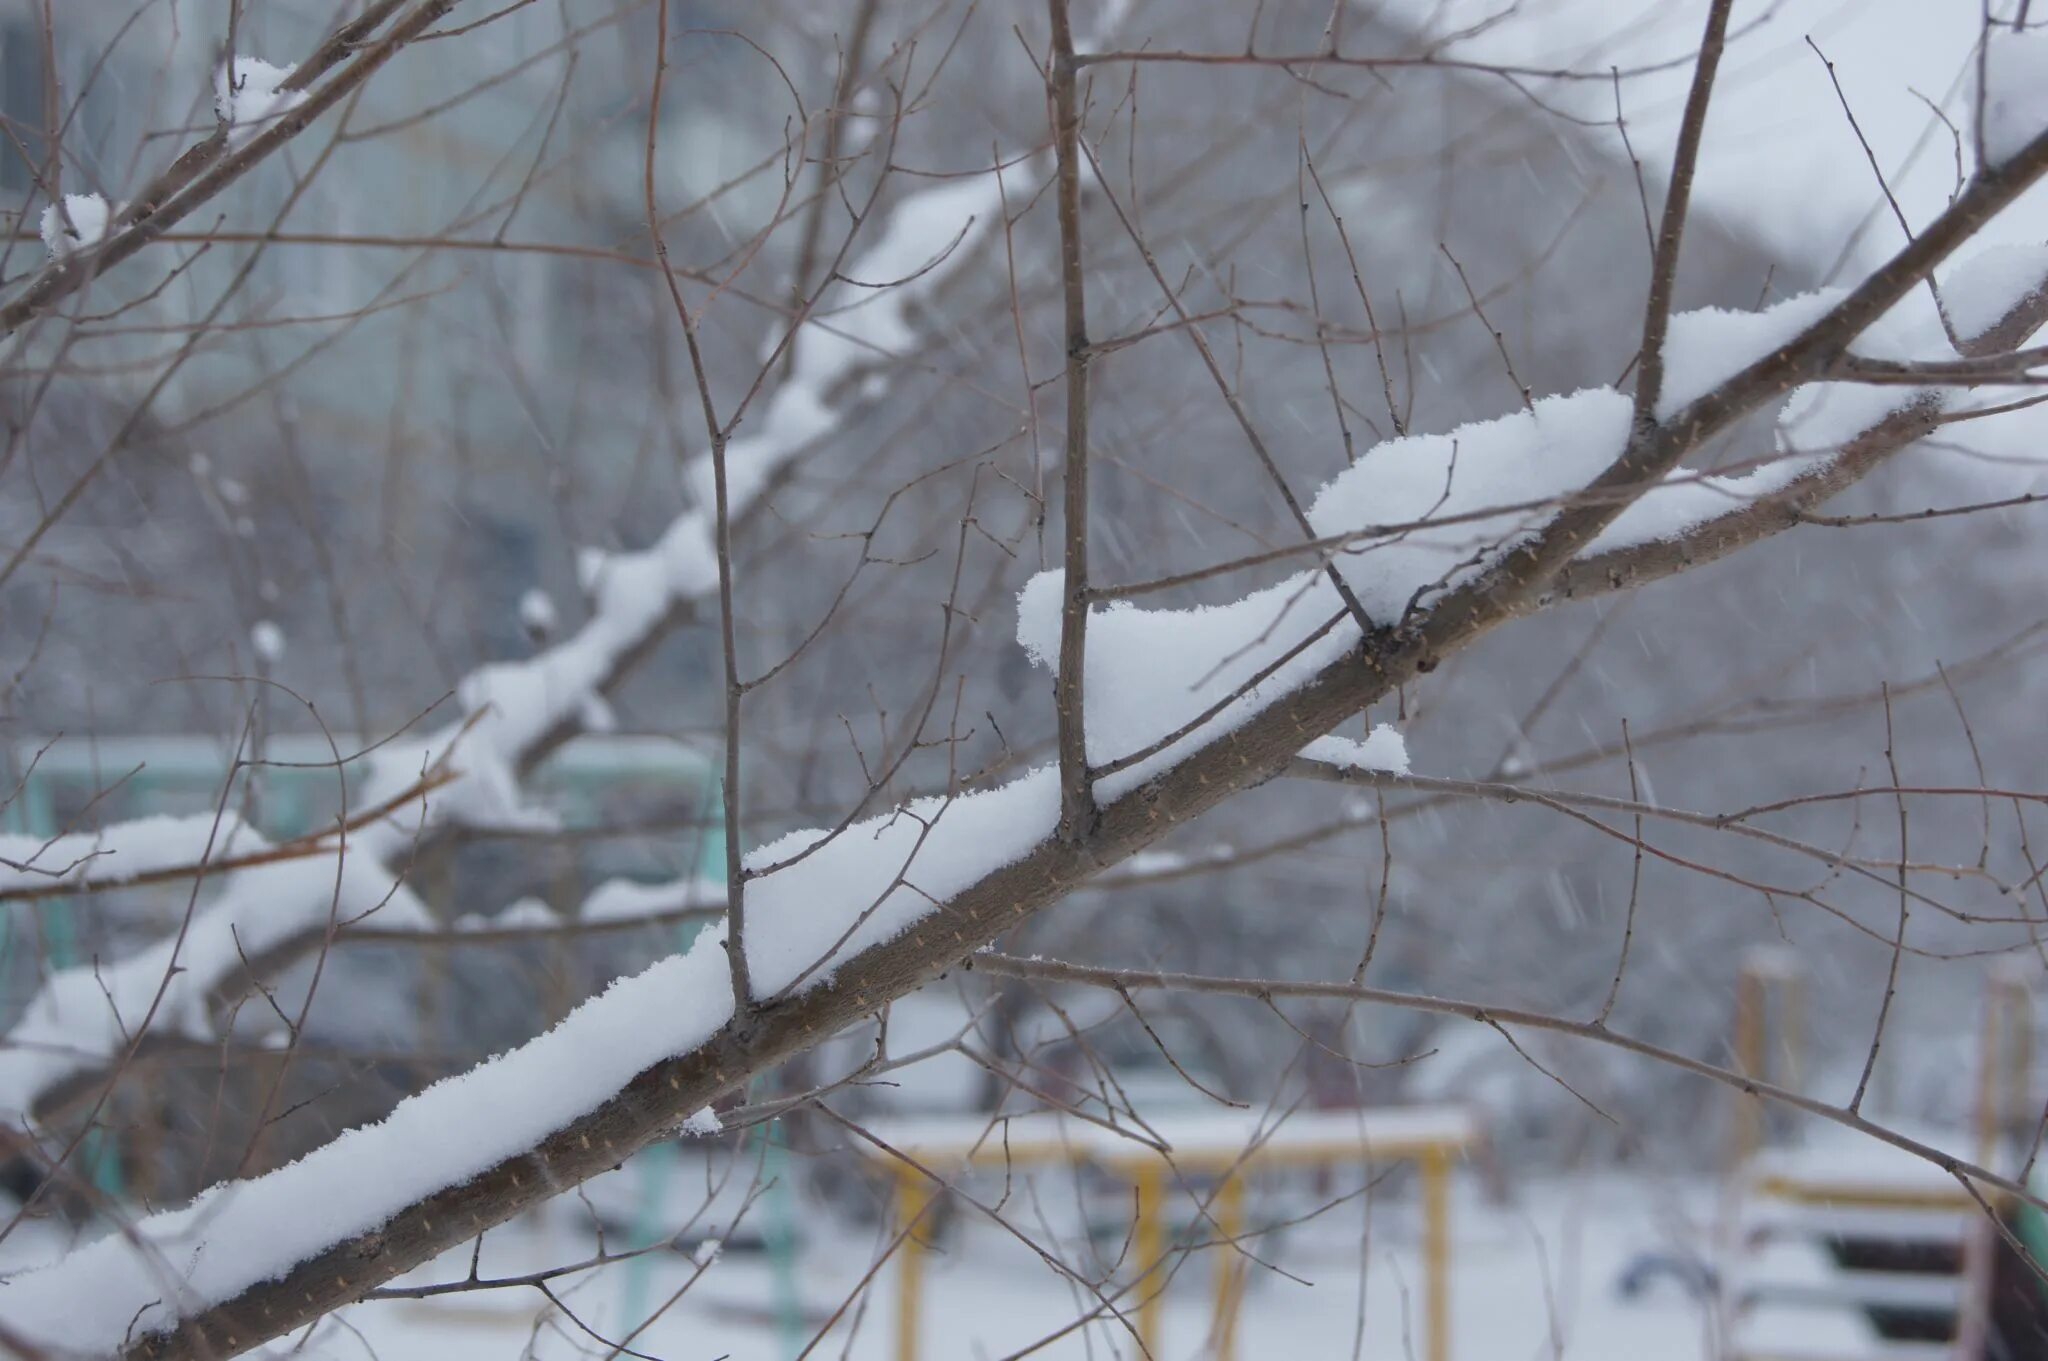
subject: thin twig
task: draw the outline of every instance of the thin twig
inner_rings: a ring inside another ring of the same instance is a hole
[[[1086,639],[1089,615],[1088,379],[1090,357],[1086,318],[1080,215],[1079,114],[1077,106],[1074,51],[1067,0],[1048,0],[1053,37],[1048,89],[1053,115],[1061,273],[1065,324],[1066,432],[1064,478],[1064,570],[1060,641],[1055,688],[1061,794],[1059,835],[1072,843],[1085,835],[1096,818],[1086,739]]]
[[[1670,321],[1682,237],[1689,213],[1689,201],[1714,81],[1724,47],[1732,0],[1712,0],[1682,119],[1653,261],[1638,367],[1635,414],[1638,427],[1655,424],[1664,381],[1664,342]]]

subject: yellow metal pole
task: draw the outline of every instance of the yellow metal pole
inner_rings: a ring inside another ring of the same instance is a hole
[[[926,1249],[918,1220],[932,1197],[924,1175],[906,1164],[897,1166],[895,1180],[896,1215],[904,1235],[899,1250],[896,1361],[918,1361],[921,1318],[922,1282]]]
[[[1976,1109],[1978,1162],[1988,1165],[2002,1136],[2007,1134],[2021,1111],[2031,1058],[2028,1049],[2030,1023],[2028,994],[2024,984],[2005,972],[1994,973],[1986,994]]]
[[[1737,980],[1734,1048],[1737,1070],[1752,1078],[1762,1078],[1765,1056],[1762,979],[1746,967]],[[1734,1119],[1731,1135],[1730,1169],[1739,1169],[1757,1149],[1761,1133],[1761,1110],[1755,1098],[1737,1092],[1735,1096]]]
[[[1804,1007],[1804,976],[1794,974],[1787,977],[1781,987],[1783,1014],[1781,1023],[1783,1035],[1781,1044],[1786,1066],[1782,1078],[1784,1084],[1796,1090],[1803,1083]]]
[[[2009,1104],[2008,1122],[2017,1136],[2026,1128],[2032,1116],[2033,1010],[2031,993],[2023,982],[2015,981],[2013,987],[2011,1020],[2013,1028],[2010,1044],[2007,1093]]]
[[[1220,1239],[1216,1267],[1216,1316],[1214,1325],[1217,1361],[1235,1361],[1238,1306],[1244,1279],[1244,1266],[1235,1241],[1243,1233],[1244,1184],[1241,1175],[1228,1174],[1219,1188],[1212,1211]]]
[[[2002,1065],[2000,1051],[2002,1008],[1996,988],[1986,995],[1983,1016],[1975,1110],[1976,1142],[1975,1157],[1981,1166],[1989,1163],[1997,1139],[1998,1110],[1997,1089]]]
[[[1165,1278],[1165,1242],[1163,1211],[1165,1167],[1157,1161],[1148,1160],[1139,1166],[1134,1177],[1137,1199],[1134,1247],[1139,1278],[1137,1288],[1140,1292],[1138,1327],[1140,1341],[1148,1355],[1157,1355],[1159,1346],[1160,1320],[1164,1300]]]
[[[1450,1309],[1449,1152],[1438,1146],[1424,1152],[1421,1159],[1421,1170],[1424,1220],[1424,1253],[1426,1334],[1424,1342],[1426,1361],[1450,1361]]]

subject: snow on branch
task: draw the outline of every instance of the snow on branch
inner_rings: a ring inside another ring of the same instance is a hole
[[[877,361],[895,359],[914,346],[919,336],[912,319],[933,293],[971,253],[971,239],[1000,224],[1004,204],[996,175],[992,172],[943,181],[906,199],[887,217],[876,240],[864,246],[844,269],[840,297],[817,309],[791,339],[793,376],[778,389],[762,414],[727,443],[726,454],[730,509],[736,518],[766,490],[792,457],[835,427],[832,396],[852,375]],[[706,454],[693,460],[686,473],[691,491],[703,507],[712,504],[712,461]],[[764,364],[775,358],[776,337],[762,356]]]
[[[94,962],[59,971],[47,979],[0,1045],[0,1119],[27,1127],[40,1099],[71,1079],[108,1069],[136,1044],[144,1031],[203,1040],[216,1038],[210,1002],[221,981],[279,944],[369,915],[382,926],[424,928],[433,923],[423,904],[373,857],[354,845],[342,856],[327,854],[261,865],[233,872],[216,898],[192,914],[182,930],[116,962]],[[186,845],[190,863],[203,859],[203,849]]]
[[[286,88],[286,83],[297,68],[293,63],[280,67],[254,57],[235,57],[231,63],[223,62],[215,69],[214,106],[216,117],[227,130],[229,146],[240,147],[270,123],[303,104],[309,96],[303,89]]]
[[[1668,374],[1656,412],[1658,420],[1667,420],[1758,359],[1783,346],[1827,314],[1848,295],[1845,289],[1829,288],[1798,295],[1759,311],[1741,311],[1711,308],[1673,315],[1663,347]]]
[[[1362,741],[1335,735],[1320,738],[1304,747],[1301,754],[1303,759],[1321,762],[1337,769],[1403,775],[1409,774],[1409,757],[1404,736],[1390,724],[1378,724]]]
[[[1538,400],[1531,409],[1438,435],[1404,437],[1375,446],[1323,488],[1307,513],[1317,536],[1337,544],[1332,560],[1378,625],[1405,626],[1441,594],[1475,578],[1529,538],[1618,457],[1630,438],[1630,400],[1610,388]],[[1100,793],[1109,799],[1127,793],[1302,684],[1358,643],[1358,635],[1326,573],[1309,569],[1225,605],[1147,610],[1124,599],[1092,610],[1088,639],[1088,751]],[[1627,504],[1581,556],[1608,562],[1627,552],[1672,543],[1796,490],[1834,487],[1827,476],[1846,450],[1908,412],[1927,422],[1955,406],[1953,389],[1829,381],[1801,385],[1780,405],[1774,454],[1743,471],[1717,476],[1679,467]],[[1658,415],[1667,419],[1797,339],[1848,295],[1825,289],[1752,313],[1707,309],[1673,317],[1667,341],[1667,379]],[[2040,294],[2041,277],[2030,269],[1972,260],[1962,265],[1972,326],[2005,325]],[[1056,570],[1033,578],[1019,595],[1018,641],[1040,666],[1056,667],[1063,582]],[[1899,360],[1951,347],[1929,318],[1899,307],[1857,338],[1856,358]]]
[[[455,935],[478,940],[511,939],[603,929],[626,929],[683,922],[714,914],[724,906],[726,894],[725,878],[699,875],[651,883],[623,878],[606,879],[591,890],[573,912],[562,913],[536,898],[524,898],[494,914],[470,913],[457,918],[452,925]],[[404,933],[379,930],[369,934],[377,938],[402,938]]]
[[[111,1067],[152,1034],[211,1037],[213,1004],[223,984],[252,963],[326,936],[338,928],[370,917],[387,930],[427,930],[435,919],[401,882],[409,837],[389,819],[401,808],[422,803],[452,776],[443,760],[335,827],[277,846],[227,813],[137,819],[97,831],[43,840],[17,836],[0,839],[0,900],[43,897],[66,885],[85,893],[171,879],[196,879],[212,896],[194,905],[175,930],[129,956],[67,968],[49,977],[0,1041],[0,1119],[28,1128],[47,1097],[70,1082]]]
[[[781,865],[750,883],[746,941],[751,978],[761,999],[830,982],[838,963],[910,931],[939,905],[996,868],[1017,861],[1053,831],[1060,811],[1057,771],[1046,766],[990,790],[916,800],[888,814],[851,825],[836,836],[817,830],[796,831],[763,846],[745,857],[750,871]]]
[[[1967,356],[2012,349],[2024,339],[2024,335],[2005,336],[2006,319],[2026,302],[2040,303],[2044,291],[2048,291],[2048,244],[2022,244],[1988,248],[1960,264],[1941,282],[1940,304],[1958,340],[1958,350]],[[1987,336],[1993,342],[1987,347],[1982,343]]]
[[[2048,33],[2038,28],[2010,32],[2002,25],[1991,25],[1985,36],[1981,123],[1978,129],[1980,150],[1985,163],[1996,167],[2009,161],[2048,129]]]
[[[1402,437],[1374,447],[1322,489],[1307,512],[1316,535],[1341,543],[1332,560],[1376,624],[1405,625],[1435,597],[1476,577],[1542,529],[1558,509],[1618,459],[1631,434],[1631,401],[1604,387],[1536,401],[1531,409],[1435,435]],[[1226,605],[1147,610],[1122,600],[1093,611],[1088,638],[1088,749],[1102,795],[1114,799],[1298,686],[1358,643],[1359,635],[1326,573],[1309,569]],[[1919,390],[1824,383],[1798,389],[1781,413],[1782,456],[1743,476],[1711,477],[1680,469],[1632,503],[1594,544],[1596,552],[1676,537],[1719,515],[1781,490],[1834,454],[1834,448],[1920,398]],[[1755,314],[1705,310],[1674,317],[1668,347],[1667,416],[1798,336],[1842,296],[1816,293]],[[1034,660],[1051,670],[1056,664],[1063,582],[1054,570],[1034,577],[1019,596],[1018,639]],[[1901,342],[1882,326],[1878,354],[1901,352]]]
[[[517,772],[523,760],[548,734],[594,710],[626,661],[656,633],[675,606],[715,595],[718,582],[710,459],[704,455],[685,472],[697,503],[673,520],[654,545],[635,551],[584,550],[577,567],[590,607],[590,616],[574,633],[527,660],[483,666],[460,682],[458,700],[474,729],[463,741],[463,763],[472,775],[436,806],[451,821],[494,825],[531,819],[518,803]],[[777,388],[747,432],[726,446],[730,514],[737,519],[789,472],[794,462],[836,426],[831,397],[862,364],[895,356],[917,340],[911,314],[964,257],[967,234],[1000,222],[1002,199],[996,176],[990,173],[945,182],[905,199],[889,217],[878,240],[857,255],[847,274],[862,283],[893,286],[863,290],[850,305],[811,320],[789,339],[795,355],[791,377]],[[399,787],[448,750],[462,725],[451,725],[416,741],[380,751],[371,792]]]
[[[0,903],[16,894],[42,894],[53,888],[70,888],[117,873],[126,881],[161,870],[194,865],[269,847],[269,843],[234,815],[206,813],[187,816],[154,816],[134,819],[103,830],[70,833],[48,838],[17,834],[0,834]]]
[[[1630,433],[1631,403],[1616,391],[1601,389],[1537,401],[1532,409],[1439,435],[1406,437],[1378,445],[1324,487],[1307,512],[1318,536],[1343,535],[1367,524],[1404,523],[1418,528],[1336,553],[1334,562],[1376,624],[1400,622],[1421,597],[1467,577],[1544,523],[1556,499],[1594,477],[1618,456]],[[1357,645],[1360,634],[1326,572],[1311,568],[1226,605],[1152,611],[1123,600],[1092,612],[1088,638],[1088,750],[1102,796],[1115,799],[1298,686]],[[1040,666],[1055,665],[1063,584],[1057,571],[1035,576],[1019,597],[1018,641]]]
[[[77,194],[65,193],[60,203],[52,203],[44,208],[39,221],[39,236],[53,259],[63,257],[76,250],[87,249],[97,245],[105,234],[111,210],[106,199],[97,193]]]

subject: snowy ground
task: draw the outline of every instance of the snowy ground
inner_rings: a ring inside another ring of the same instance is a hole
[[[1667,1280],[1636,1299],[1622,1298],[1616,1279],[1637,1253],[1705,1239],[1714,1199],[1707,1188],[1614,1176],[1523,1186],[1508,1206],[1487,1205],[1471,1182],[1460,1185],[1455,1203],[1453,1357],[1491,1360],[1561,1356],[1594,1361],[1708,1356],[1708,1313]],[[1258,1273],[1243,1308],[1239,1358],[1423,1357],[1417,1224],[1412,1196],[1403,1188],[1366,1205],[1358,1200],[1259,1249],[1279,1270]],[[896,1264],[885,1265],[863,1293],[876,1239],[806,1211],[802,1247],[793,1283],[757,1251],[728,1251],[630,1345],[635,1353],[662,1358],[788,1361],[830,1314],[853,1301],[812,1357],[894,1358]],[[1089,1308],[1084,1296],[1005,1230],[984,1220],[963,1226],[928,1266],[923,1356],[933,1361],[1029,1355],[1051,1358],[1130,1358],[1140,1353],[1120,1324],[1095,1324],[1046,1342]],[[344,1316],[357,1337],[331,1328],[310,1352],[410,1361],[612,1354],[565,1320],[533,1289],[359,1305]],[[615,1342],[689,1280],[696,1268],[686,1253],[648,1257],[645,1271],[622,1265],[558,1285],[563,1302],[589,1327]],[[573,1260],[593,1246],[572,1214],[558,1210],[491,1239],[480,1263],[485,1276]],[[1186,1256],[1167,1298],[1162,1358],[1207,1357],[1215,1253]],[[406,1283],[461,1278],[470,1266],[465,1251],[412,1275]],[[793,1284],[806,1323],[794,1336],[776,1308]],[[1037,1215],[1020,1191],[1011,1218],[1021,1229]]]

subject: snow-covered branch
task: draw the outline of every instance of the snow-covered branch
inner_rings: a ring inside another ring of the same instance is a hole
[[[604,709],[606,695],[636,658],[673,623],[677,609],[698,605],[716,593],[717,574],[709,456],[696,459],[685,472],[694,501],[647,549],[615,552],[587,548],[578,558],[578,573],[589,602],[589,617],[576,631],[527,660],[487,665],[469,674],[457,689],[464,718],[420,738],[387,745],[377,753],[372,798],[445,756],[459,740],[467,778],[431,806],[447,821],[491,824],[519,816],[517,782],[535,752]],[[835,427],[834,394],[867,365],[902,354],[918,340],[910,317],[967,254],[967,235],[999,224],[1003,206],[993,174],[949,180],[906,199],[891,212],[877,239],[857,254],[849,272],[862,279],[908,280],[895,287],[864,292],[789,336],[793,371],[726,449],[729,513],[737,522],[797,470],[797,461],[820,444]],[[777,336],[763,358],[775,359],[784,338]]]
[[[193,871],[204,864],[210,848],[215,860],[268,850],[271,844],[232,813],[141,817],[104,830],[67,833],[45,838],[19,834],[0,834],[0,901],[57,893],[89,891],[100,882],[124,885],[145,881],[153,874],[175,870]]]
[[[116,962],[82,964],[52,974],[14,1024],[0,1050],[0,1119],[27,1126],[34,1111],[72,1083],[96,1075],[132,1056],[150,1035],[167,1035],[204,1040],[215,1036],[214,999],[218,986],[252,962],[291,947],[304,936],[319,940],[350,922],[370,919],[389,929],[431,926],[433,918],[394,873],[358,851],[259,865],[235,872],[211,902],[186,918],[178,932]]]

